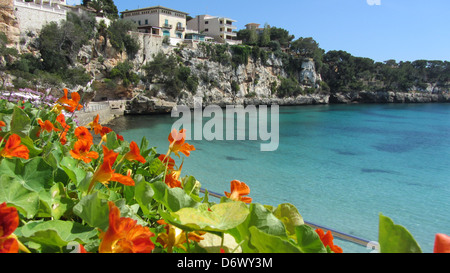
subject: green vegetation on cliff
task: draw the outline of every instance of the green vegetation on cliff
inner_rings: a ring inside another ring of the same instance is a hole
[[[271,52],[283,60],[284,69],[290,77],[302,70],[301,65],[307,59],[314,59],[316,71],[322,76],[321,88],[317,91],[345,92],[354,91],[397,91],[406,92],[418,90],[430,90],[435,91],[436,87],[447,92],[450,88],[450,62],[446,61],[432,60],[401,61],[389,60],[382,62],[376,62],[369,58],[354,56],[347,52],[339,50],[324,51],[312,37],[301,37],[297,39],[286,30],[266,25],[262,31],[244,29],[238,32],[238,37],[246,45],[254,47],[263,47],[266,51]],[[295,87],[288,80],[284,80],[284,85],[288,89],[282,88],[280,96],[295,94]]]

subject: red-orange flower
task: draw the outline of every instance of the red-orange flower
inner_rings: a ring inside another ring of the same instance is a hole
[[[131,161],[135,160],[140,162],[144,164],[146,161],[144,157],[140,154],[140,150],[136,142],[132,141],[130,144],[130,151],[123,157],[129,161]]]
[[[92,135],[86,127],[80,126],[76,128],[74,133],[78,140],[85,140],[92,143],[93,141],[93,137]]]
[[[0,121],[0,131],[2,131],[1,127],[2,127],[6,126],[6,123],[2,121]],[[0,136],[0,140],[1,142],[3,138]]]
[[[113,131],[111,128],[105,126],[104,125],[101,129],[100,133],[102,137],[109,133]]]
[[[19,222],[19,218],[18,213],[16,208],[12,207],[8,207],[6,203],[2,203],[4,204],[0,204],[0,253],[18,253],[19,249],[19,243],[12,234],[18,226]]]
[[[40,129],[37,134],[37,137],[39,137],[42,132],[45,131],[49,132],[49,133],[53,131],[57,132],[61,131],[60,129],[56,128],[53,124],[53,123],[48,120],[47,120],[44,122],[40,119],[37,120],[41,128]]]
[[[56,119],[56,120],[61,126],[63,130],[66,130],[72,128],[68,125],[67,125],[64,114],[59,114]]]
[[[171,170],[166,174],[165,178],[165,182],[168,186],[170,188],[182,188],[182,185],[180,180],[179,182],[179,177],[180,177],[183,165],[183,163],[182,163],[179,168],[178,170]]]
[[[61,132],[60,137],[60,141],[62,145],[65,145],[67,142],[67,133],[71,127],[66,122],[64,114],[59,114],[56,119],[57,122],[61,125],[63,132]]]
[[[115,181],[127,186],[134,186],[135,184],[134,180],[130,176],[126,176],[116,173],[112,168],[117,158],[118,154],[113,151],[114,150],[109,150],[106,146],[102,145],[104,157],[101,165],[94,174],[89,187],[89,191],[92,189],[96,182],[103,183],[101,184],[107,185],[111,181]]]
[[[57,102],[63,104],[64,108],[69,112],[73,112],[76,110],[80,110],[83,108],[81,104],[79,103],[80,101],[80,95],[76,92],[72,92],[71,95],[71,99],[68,99],[68,90],[66,89],[64,89],[64,96],[60,98]]]
[[[79,141],[75,142],[74,147],[70,152],[73,158],[80,160],[82,160],[86,163],[90,163],[92,159],[96,159],[100,156],[99,155],[98,153],[94,151],[90,151],[93,142],[89,142],[85,140],[77,140]]]
[[[450,253],[450,236],[449,236],[445,234],[436,234],[435,238],[434,253]]]
[[[174,170],[175,164],[175,160],[173,159],[169,156],[168,156],[161,154],[158,158],[164,165],[168,164],[167,165],[168,170]]]
[[[169,134],[168,139],[170,143],[169,149],[173,152],[180,158],[179,151],[187,156],[189,156],[191,151],[195,151],[195,147],[185,142],[186,136],[186,129],[182,129],[178,133],[176,129],[173,129],[171,133]]]
[[[327,231],[326,235],[322,229],[315,229],[316,233],[319,235],[320,239],[324,245],[325,247],[329,246],[331,250],[335,253],[343,253],[343,249],[333,243],[333,239],[334,239],[332,234],[331,231]]]
[[[67,130],[63,132],[62,132],[60,136],[60,142],[63,146],[64,145],[67,143],[67,136],[66,138],[68,130]]]
[[[18,135],[14,134],[8,138],[4,148],[0,151],[0,156],[7,158],[17,157],[20,158],[29,159],[29,150],[25,145],[21,145],[21,139]]]
[[[226,197],[230,198],[232,200],[237,201],[241,201],[245,203],[250,203],[252,202],[252,198],[248,197],[244,197],[244,196],[249,194],[250,192],[250,188],[243,182],[241,182],[237,180],[233,180],[232,182],[231,180],[231,193],[225,192]]]
[[[120,209],[111,201],[108,202],[109,208],[109,226],[107,231],[100,234],[101,242],[99,248],[99,253],[151,253],[154,248],[154,244],[151,240],[151,237],[155,236],[148,227],[144,227],[137,224],[137,221],[130,218],[120,217]]]
[[[94,120],[87,125],[88,126],[93,130],[95,134],[101,134],[102,130],[102,127],[100,123],[99,122],[99,115],[98,115],[93,119]]]

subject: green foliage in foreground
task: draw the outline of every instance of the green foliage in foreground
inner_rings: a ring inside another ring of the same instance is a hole
[[[0,103],[0,121],[4,122],[1,132],[0,154],[6,157],[0,157],[0,202],[16,208],[20,216],[20,224],[14,233],[17,238],[29,251],[38,253],[69,252],[77,245],[82,245],[90,252],[97,252],[101,243],[100,232],[110,229],[108,202],[112,201],[119,209],[122,217],[133,219],[139,225],[149,228],[155,235],[152,239],[155,245],[153,252],[198,252],[217,251],[253,253],[332,253],[330,246],[325,246],[318,234],[309,226],[304,224],[303,218],[295,206],[287,203],[274,207],[256,203],[246,203],[225,197],[213,201],[207,190],[200,194],[200,182],[190,175],[181,178],[182,186],[173,188],[165,184],[168,165],[163,164],[155,150],[144,136],[140,142],[139,151],[146,163],[124,159],[131,149],[131,144],[112,131],[92,143],[91,151],[101,155],[103,146],[119,155],[114,166],[114,173],[128,174],[135,183],[132,187],[115,182],[108,184],[97,183],[92,187],[92,178],[103,160],[102,156],[87,162],[74,158],[72,154],[78,135],[74,132],[77,126],[68,112],[66,141],[62,141],[61,133],[40,131],[39,120],[47,120],[59,127],[57,119],[58,108],[42,107],[37,109],[27,102],[21,107],[2,99]],[[387,217],[380,215],[379,238],[381,252],[422,252],[417,243],[406,229],[395,224]],[[156,238],[166,230],[159,220],[163,220],[171,226],[186,234],[196,232],[205,238],[216,236],[219,240],[182,241],[167,248]],[[5,142],[13,134],[19,135],[22,143],[29,151],[29,158],[7,157]]]

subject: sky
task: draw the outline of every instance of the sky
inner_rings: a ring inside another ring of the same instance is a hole
[[[285,29],[297,39],[301,37],[311,37],[318,42],[320,47],[326,51],[335,50],[343,50],[357,57],[366,57],[381,62],[392,59],[399,61],[412,61],[420,59],[450,61],[450,0],[282,0],[278,1],[270,0],[229,0],[225,1],[207,0],[115,0],[116,7],[121,11],[160,5],[169,8],[186,12],[193,17],[204,14],[227,17],[236,20],[237,30],[244,29],[247,23],[257,23]],[[79,3],[79,0],[68,0],[68,4]]]

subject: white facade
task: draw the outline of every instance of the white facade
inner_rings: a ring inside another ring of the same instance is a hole
[[[14,0],[14,9],[15,15],[18,21],[21,31],[28,30],[37,31],[41,29],[44,25],[50,22],[58,22],[62,20],[66,19],[67,8],[66,5],[66,0],[51,0],[43,1],[37,0],[30,2],[26,2],[23,0]]]
[[[187,22],[187,28],[195,30],[201,33],[213,37],[218,41],[222,42],[235,41],[238,33],[234,32],[237,28],[233,23],[237,22],[232,19],[224,17],[213,16],[207,15],[198,15],[197,17],[192,19]]]
[[[186,19],[187,13],[159,6],[151,7],[133,10],[129,10],[121,12],[123,20],[132,20],[138,25],[138,29],[142,32],[149,33],[156,35],[166,36],[173,38],[183,39],[186,28]]]

